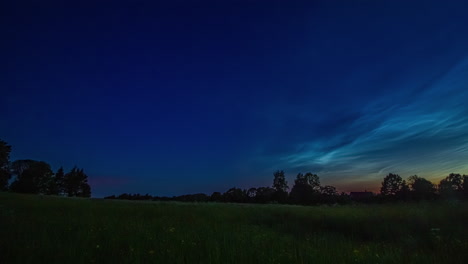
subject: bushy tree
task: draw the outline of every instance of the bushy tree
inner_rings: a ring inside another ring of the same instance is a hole
[[[411,192],[409,187],[405,180],[403,180],[400,186],[400,188],[396,194],[397,199],[399,200],[403,200],[405,201],[410,199]]]
[[[320,189],[321,202],[330,204],[331,203],[335,203],[339,201],[339,196],[337,191],[335,187],[333,186],[328,185],[324,186],[321,186]]]
[[[247,195],[249,198],[250,199],[254,199],[257,193],[257,188],[251,187],[253,188],[249,188],[247,191]]]
[[[287,191],[289,188],[287,184],[287,182],[285,178],[285,174],[284,171],[280,170],[279,170],[274,173],[274,175],[273,188],[278,192],[287,192]]]
[[[463,178],[460,174],[452,173],[445,178],[440,181],[439,186],[439,192],[442,197],[447,198],[460,198],[462,194],[463,190]]]
[[[52,171],[50,165],[43,161],[21,160],[17,161],[13,162],[12,166],[16,177],[15,181],[11,184],[11,189],[16,192],[27,193],[35,193],[46,194],[50,191],[48,191],[49,184],[52,179],[53,172]]]
[[[435,196],[436,189],[433,183],[425,179],[426,178],[418,177],[417,175],[413,175],[408,178],[409,185],[411,190],[412,197],[417,200],[424,199],[433,199]]]
[[[210,201],[217,202],[221,202],[222,200],[222,194],[219,192],[213,192],[211,196],[210,197]]]
[[[275,193],[273,199],[278,202],[282,203],[286,202],[288,195],[287,191],[289,188],[286,180],[284,171],[280,170],[279,170],[274,173],[273,188],[275,189]]]
[[[84,173],[83,169],[79,169],[75,166],[70,172],[64,175],[64,185],[66,194],[70,197],[74,196],[81,197],[90,197],[91,195],[91,189],[88,183],[88,176]]]
[[[257,203],[268,203],[272,201],[276,190],[270,187],[259,187],[256,189],[256,193],[255,200]]]
[[[329,196],[333,196],[338,195],[338,194],[335,187],[333,186],[325,185],[327,186],[324,186],[320,188],[320,192],[322,195]]]
[[[47,190],[46,194],[51,195],[62,195],[65,193],[64,188],[64,172],[62,167],[52,176],[47,184]]]
[[[199,194],[190,194],[178,196],[177,196],[172,199],[176,201],[191,202],[205,202],[209,200],[209,196],[206,196],[208,195],[201,193],[197,193]],[[139,200],[150,200],[149,195],[140,195],[139,198]]]
[[[11,146],[6,143],[5,141],[1,140],[0,141],[0,191],[2,190],[6,190],[8,186],[8,181],[10,180],[11,176],[10,170],[9,167],[9,161],[11,150]]]
[[[225,202],[229,202],[240,203],[244,202],[247,200],[247,196],[245,192],[242,191],[242,189],[233,187],[233,188],[230,189],[223,194],[223,199]]]
[[[25,160],[17,160],[11,163],[10,168],[11,173],[17,177],[17,178],[27,169],[33,164],[38,162],[38,161],[27,159],[23,159]]]
[[[315,192],[319,192],[320,190],[320,180],[318,175],[316,174],[310,173],[312,172],[308,172],[304,175],[304,179],[305,183],[311,186]]]
[[[90,185],[89,185],[86,180],[86,182],[83,182],[80,186],[80,191],[77,196],[82,197],[91,197],[91,189]]]
[[[47,184],[47,189],[45,193],[45,194],[50,195],[59,195],[59,188],[55,179],[55,175],[52,175],[50,178],[50,179]]]
[[[291,190],[290,197],[291,202],[295,203],[304,204],[310,204],[317,203],[320,198],[320,182],[319,177],[315,174],[309,172],[305,174],[300,173],[296,176],[295,183]]]
[[[400,190],[402,186],[403,180],[398,174],[389,173],[386,177],[385,177],[381,187],[381,194],[384,196],[395,196]]]
[[[54,176],[56,186],[57,188],[57,194],[61,194],[59,195],[65,194],[65,174],[63,168],[64,167],[60,167],[55,174],[55,178]]]

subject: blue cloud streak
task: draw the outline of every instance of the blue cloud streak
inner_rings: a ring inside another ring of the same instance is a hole
[[[389,94],[367,105],[363,110],[361,116],[343,128],[341,132],[318,140],[298,144],[298,152],[281,157],[283,164],[293,170],[305,171],[311,170],[320,174],[327,182],[331,182],[345,189],[366,188],[375,189],[383,177],[390,172],[396,172],[405,177],[410,175],[417,174],[432,180],[436,181],[450,172],[463,172],[468,173],[468,103],[468,60],[465,59],[432,83],[421,88],[404,91],[395,88],[395,93]]]

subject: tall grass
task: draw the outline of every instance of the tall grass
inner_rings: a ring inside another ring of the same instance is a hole
[[[197,204],[170,202],[137,202],[79,199],[0,193],[0,263],[468,263],[468,203],[430,203],[409,204],[307,207],[283,205],[258,205],[205,203]]]

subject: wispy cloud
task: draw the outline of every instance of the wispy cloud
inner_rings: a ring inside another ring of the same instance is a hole
[[[468,172],[468,59],[454,66],[451,70],[422,89],[418,87],[407,91],[402,91],[396,87],[396,92],[385,96],[364,107],[361,116],[349,124],[340,132],[318,140],[302,143],[299,151],[282,157],[285,166],[299,170],[312,170],[331,181],[335,181],[339,179],[359,181],[376,182],[389,172],[399,173],[403,176],[417,174],[430,179],[435,179],[453,171]]]

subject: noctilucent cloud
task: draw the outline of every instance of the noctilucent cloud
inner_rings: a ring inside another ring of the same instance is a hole
[[[13,146],[12,159],[34,159],[48,161],[56,171],[62,165],[66,171],[77,165],[88,173],[94,197],[126,192],[159,195],[177,195],[191,193],[222,191],[234,186],[244,188],[271,185],[274,170],[284,169],[291,188],[296,173],[310,171],[319,175],[323,184],[334,185],[341,191],[377,190],[384,176],[389,173],[399,173],[404,178],[416,174],[436,182],[451,172],[468,173],[468,1],[312,1],[229,1],[101,1],[52,3],[48,1],[4,2],[0,4],[1,49],[0,102],[0,137]]]

